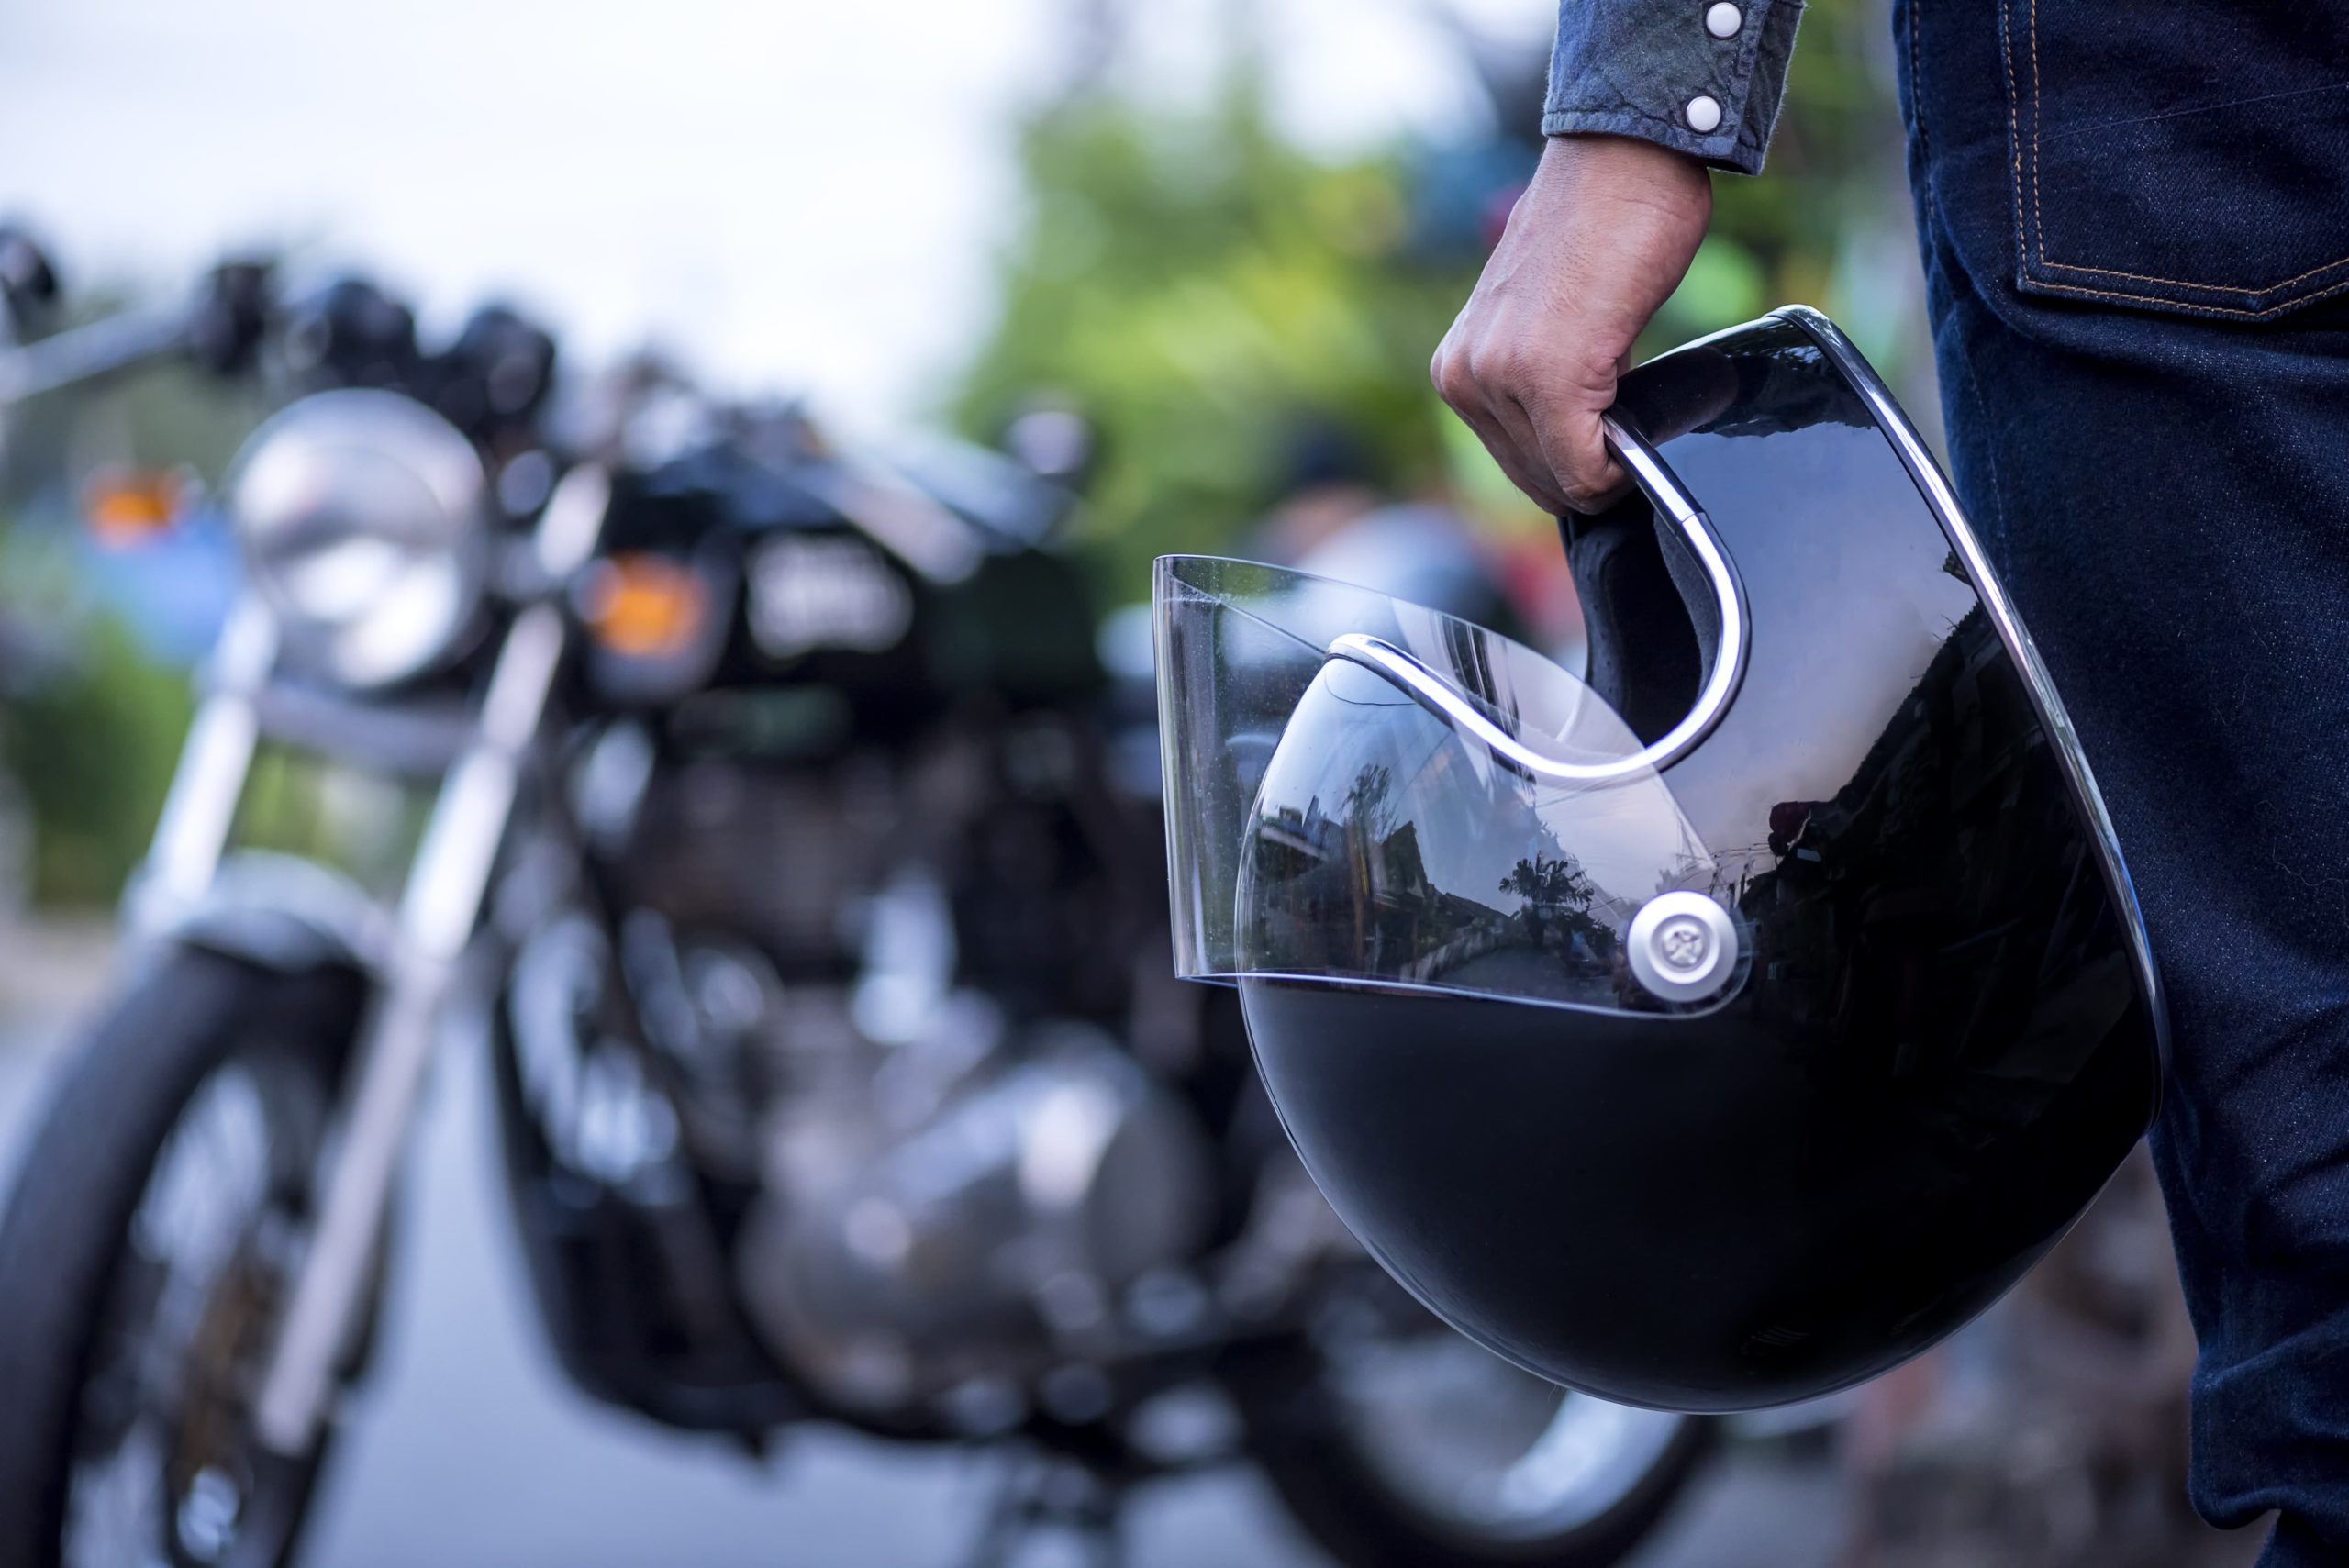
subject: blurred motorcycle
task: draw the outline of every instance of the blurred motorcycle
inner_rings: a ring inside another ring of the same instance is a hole
[[[471,1008],[488,1023],[506,1179],[537,1306],[564,1373],[596,1398],[754,1450],[794,1423],[828,1420],[911,1441],[996,1444],[1010,1462],[976,1557],[1001,1562],[1033,1528],[1066,1527],[1111,1557],[1125,1490],[1152,1477],[1252,1458],[1309,1533],[1349,1565],[1613,1562],[1661,1519],[1707,1446],[1705,1424],[1560,1394],[1456,1338],[1399,1293],[1343,1233],[1290,1153],[1251,1070],[1235,1007],[1197,1001],[1168,974],[1149,673],[1105,669],[1077,567],[1053,547],[1084,464],[1083,426],[1052,409],[1019,421],[999,452],[941,444],[880,458],[839,448],[796,408],[718,406],[667,373],[635,373],[567,428],[553,404],[554,343],[511,311],[484,311],[445,349],[423,350],[405,306],[358,281],[281,307],[256,270],[228,270],[185,311],[48,339],[0,362],[0,399],[189,353],[300,392],[250,439],[225,487],[250,581],[211,660],[176,779],[128,907],[138,963],[42,1114],[0,1229],[0,1562],[39,1564],[290,1562],[344,1392],[363,1372],[399,1236],[396,1175],[445,1018]]]
[[[0,350],[19,341],[44,327],[59,295],[58,280],[49,256],[30,235],[12,225],[0,224]],[[30,894],[33,836],[30,811],[22,788],[9,772],[6,751],[0,748],[0,927],[20,913]],[[0,606],[0,718],[5,718],[8,705],[35,690],[55,656],[31,629],[17,625],[6,606]],[[5,459],[6,430],[5,419],[0,419],[0,459]],[[0,745],[7,739],[0,730]]]

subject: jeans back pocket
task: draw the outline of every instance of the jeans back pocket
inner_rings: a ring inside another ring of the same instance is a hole
[[[2030,293],[2239,320],[2267,320],[2349,288],[2349,8],[2325,0],[2000,0],[2020,288]]]

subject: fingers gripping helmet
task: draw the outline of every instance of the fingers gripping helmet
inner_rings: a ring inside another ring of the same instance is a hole
[[[1264,1079],[1310,1172],[1372,1251],[1430,1307],[1482,1344],[1551,1379],[1618,1401],[1689,1410],[1761,1407],[1846,1387],[1924,1350],[1991,1302],[2054,1241],[2149,1124],[2166,1047],[2154,970],[2112,834],[2054,693],[1928,453],[1874,373],[1824,317],[1793,308],[1680,350],[1627,377],[1609,437],[1639,491],[1613,512],[1564,524],[1590,636],[1582,673],[1442,613],[1291,572],[1196,557],[1158,563],[1156,620],[1177,964],[1188,976],[1236,982]]]

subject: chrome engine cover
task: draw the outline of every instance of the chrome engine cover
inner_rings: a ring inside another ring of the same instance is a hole
[[[1104,1033],[1085,1024],[1049,1024],[1007,1039],[984,1002],[965,995],[924,1039],[886,1047],[859,1041],[860,1072],[835,1055],[831,1085],[785,1098],[769,1118],[765,1193],[747,1219],[736,1253],[743,1296],[771,1350],[817,1393],[844,1408],[878,1417],[926,1410],[976,1428],[1003,1423],[1026,1407],[1032,1385],[1061,1369],[1110,1359],[1131,1339],[1127,1311],[1136,1286],[1183,1263],[1199,1245],[1210,1214],[1213,1153],[1186,1103],[1155,1084]]]

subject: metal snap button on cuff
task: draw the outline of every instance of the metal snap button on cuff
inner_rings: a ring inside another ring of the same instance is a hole
[[[1700,95],[1688,102],[1685,109],[1686,119],[1690,128],[1700,134],[1709,134],[1718,128],[1722,119],[1721,106],[1714,97]]]
[[[1720,0],[1709,7],[1705,14],[1705,25],[1709,33],[1715,39],[1725,39],[1734,37],[1742,28],[1742,15],[1741,7],[1728,0]]]

